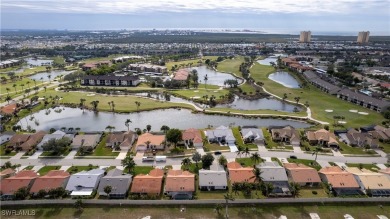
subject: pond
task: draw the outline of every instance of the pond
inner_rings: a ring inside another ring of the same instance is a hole
[[[58,76],[62,75],[66,75],[74,71],[68,71],[54,70],[56,71],[46,72],[38,73],[29,77],[29,78],[33,80],[34,79],[38,81],[49,81],[49,79],[48,76],[51,75],[51,79],[50,80],[52,81]]]
[[[215,71],[206,67],[207,66],[202,66],[198,67],[191,68],[188,70],[196,69],[198,73],[199,81],[199,83],[204,84],[204,77],[207,75],[208,78],[207,83],[208,84],[216,85],[220,86],[224,86],[224,84],[225,80],[232,79],[236,79],[240,85],[241,82],[242,84],[242,80],[233,76],[233,75],[227,73],[223,73]]]
[[[251,125],[255,125],[261,127],[266,127],[272,125],[282,126],[286,125],[290,125],[297,128],[306,128],[312,126],[305,122],[277,119],[262,119],[260,118],[252,119],[240,117],[231,117],[219,115],[208,115],[200,113],[194,115],[190,110],[180,109],[182,110],[174,109],[158,110],[127,114],[118,114],[106,112],[95,113],[87,110],[84,112],[80,109],[61,107],[63,110],[59,113],[54,111],[54,109],[50,109],[50,114],[43,110],[33,114],[33,119],[29,116],[20,120],[19,124],[24,128],[28,125],[37,130],[48,130],[51,128],[59,129],[63,127],[68,127],[79,128],[83,131],[104,131],[108,125],[117,127],[116,130],[126,130],[125,122],[127,118],[133,122],[129,124],[131,129],[139,128],[144,129],[149,123],[152,127],[152,130],[159,131],[162,125],[166,125],[172,128],[186,129],[189,128],[206,128],[210,125],[216,127],[222,125],[227,125],[231,124],[236,126]]]
[[[300,107],[277,99],[271,98],[264,98],[253,100],[248,100],[235,96],[235,98],[233,102],[229,104],[221,104],[216,106],[218,107],[229,108],[243,110],[256,110],[263,109],[280,111],[287,112],[294,112],[295,107],[296,109],[300,111],[303,109]]]
[[[286,72],[280,71],[281,72],[277,72],[270,74],[268,78],[280,84],[281,84],[286,87],[291,88],[300,88],[300,86],[298,82],[293,76]]]
[[[51,65],[53,61],[53,60],[37,59],[32,58],[28,58],[24,60],[27,62],[27,65],[38,66],[47,65]]]
[[[262,60],[258,60],[257,62],[263,65],[269,65],[267,66],[271,65],[271,62],[275,62],[273,63],[277,64],[277,60],[279,56],[282,58],[287,57],[287,55],[283,54],[275,54],[272,56],[270,56]]]

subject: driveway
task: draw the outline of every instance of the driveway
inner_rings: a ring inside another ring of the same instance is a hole
[[[197,148],[196,150],[199,154],[203,156],[204,155],[206,154],[203,148]]]
[[[38,150],[40,151],[36,151],[33,155],[26,159],[38,159],[39,157],[43,152],[42,150]]]
[[[303,153],[303,152],[300,147],[295,146],[293,147],[294,153]]]
[[[238,150],[237,146],[234,144],[228,144],[229,148],[230,148],[230,152],[237,152]]]
[[[326,167],[330,167],[331,165],[330,166],[329,162],[322,160],[317,160],[317,162],[322,168]]]
[[[31,169],[36,172],[37,172],[44,166],[35,166]]]
[[[258,151],[261,155],[262,152],[268,152],[268,149],[263,145],[257,145],[258,147]]]
[[[24,152],[18,152],[18,153],[14,155],[14,156],[9,159],[11,160],[15,159],[19,159],[26,153]]]
[[[336,165],[340,167],[340,168],[345,170],[346,169],[348,168],[346,164],[341,162],[335,162]]]
[[[127,150],[121,150],[121,151],[115,159],[123,160],[126,156],[127,154]]]
[[[382,156],[380,157],[387,157],[387,153],[386,153],[381,150],[377,149],[373,150],[380,155]]]
[[[332,149],[333,156],[338,157],[344,157],[344,155],[338,150],[336,151]]]
[[[64,159],[74,159],[75,154],[76,156],[77,151],[75,150],[73,150],[70,152],[69,153]]]

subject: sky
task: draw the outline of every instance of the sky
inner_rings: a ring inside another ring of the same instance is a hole
[[[390,0],[263,0],[145,0],[1,0],[1,29],[57,29],[80,30],[106,30],[129,29],[178,29],[182,28],[191,29],[221,28],[226,29],[246,29],[259,30],[271,33],[297,33],[301,30],[311,30],[313,35],[323,33],[328,33],[336,35],[346,35],[351,34],[356,35],[358,31],[368,30],[373,35],[390,35]]]

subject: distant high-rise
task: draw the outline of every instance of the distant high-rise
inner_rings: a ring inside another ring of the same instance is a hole
[[[311,41],[311,31],[301,31],[300,33],[300,37],[299,41],[302,43],[307,43]]]
[[[358,33],[357,42],[360,43],[367,43],[369,40],[369,36],[370,32],[368,31],[363,31]]]

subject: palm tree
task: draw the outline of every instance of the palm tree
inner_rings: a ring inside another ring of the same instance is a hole
[[[111,131],[115,129],[115,127],[113,126],[108,125],[110,126],[108,126],[104,129],[109,130],[110,133],[113,132]]]
[[[218,159],[218,163],[221,165],[225,167],[227,164],[227,160],[225,156],[223,155],[221,155]]]
[[[15,93],[17,93],[16,87],[18,86],[15,84],[13,84],[14,90],[15,88]]]
[[[215,208],[215,212],[216,211],[218,215],[221,215],[221,213],[223,206],[220,204],[216,204]]]
[[[262,182],[263,178],[261,177],[262,171],[258,168],[256,166],[253,170],[253,174],[254,174],[253,178],[255,179],[254,181],[259,183]]]
[[[30,85],[29,87],[30,81],[27,81],[26,83],[29,89],[30,89]]]
[[[245,147],[244,151],[242,153],[246,154],[245,155],[246,158],[250,153],[249,147]]]
[[[241,188],[240,189],[240,184],[238,183],[233,183],[232,186],[232,190],[235,194],[236,195],[237,195]]]
[[[50,74],[47,76],[49,80],[49,85],[51,82],[51,75]]]
[[[97,101],[92,101],[90,104],[92,105],[95,112],[97,112],[97,108],[99,103],[99,101],[95,100]]]
[[[315,155],[315,162],[316,162],[318,154],[318,153],[322,151],[322,147],[321,146],[317,146],[315,149],[315,150],[312,154],[312,156]]]
[[[261,187],[262,189],[263,195],[265,195],[267,197],[271,194],[274,188],[273,184],[272,183],[268,183],[268,182],[266,183],[262,183]]]
[[[261,159],[259,154],[257,153],[259,152],[255,152],[255,153],[251,155],[251,159],[254,163],[255,165],[259,163]]]
[[[224,195],[224,198],[226,202],[226,216],[225,214],[226,218],[229,218],[228,213],[228,201],[231,200],[229,201],[233,201],[235,200],[233,196],[229,193],[228,193]]]
[[[294,97],[294,100],[296,101],[297,105],[300,99],[300,97]]]
[[[46,93],[47,87],[46,86],[43,87],[45,91]]]
[[[284,93],[282,99],[284,102],[287,98],[287,93]]]
[[[87,99],[81,98],[80,101],[80,106],[82,109],[84,113],[84,104],[86,100]]]
[[[290,182],[291,193],[294,198],[299,197],[300,195],[301,186],[298,183],[294,182]]]
[[[125,125],[127,128],[129,132],[129,127],[130,123],[131,123],[133,122],[129,119],[128,118],[125,122]]]
[[[132,157],[128,156],[124,158],[121,162],[123,167],[127,168],[129,173],[131,173],[136,165]]]
[[[42,85],[43,83],[43,77],[40,78]]]
[[[108,102],[108,104],[110,108],[111,111],[111,102]]]
[[[241,159],[241,154],[242,154],[244,149],[243,148],[240,144],[237,148],[238,149],[236,153],[237,153],[237,157],[239,154]]]
[[[137,107],[137,111],[139,111],[139,110],[141,103],[142,102],[136,101],[135,102],[135,103]]]
[[[9,105],[9,101],[13,99],[8,95],[7,96],[5,100],[8,102]]]
[[[206,88],[208,79],[207,73],[204,77],[205,85],[205,89],[207,89],[207,86]]]
[[[7,93],[8,96],[9,94],[10,88],[7,87],[6,89]]]
[[[115,112],[115,105],[114,101],[111,101],[111,103],[112,111]]]
[[[20,84],[20,85],[22,88],[23,91],[24,89],[23,90],[24,84]]]
[[[198,167],[198,162],[201,161],[201,154],[199,152],[195,152],[192,156],[192,160],[196,163],[196,167]]]
[[[168,126],[164,125],[159,129],[164,132],[165,135],[170,128]]]
[[[35,88],[36,86],[36,79],[32,79],[34,83]]]
[[[110,193],[111,193],[112,189],[113,188],[109,185],[108,185],[104,187],[104,191],[107,195],[108,198]]]
[[[188,170],[190,165],[193,163],[191,162],[190,158],[186,157],[188,158],[184,158],[181,163],[181,165],[185,167],[185,169],[187,169]]]

